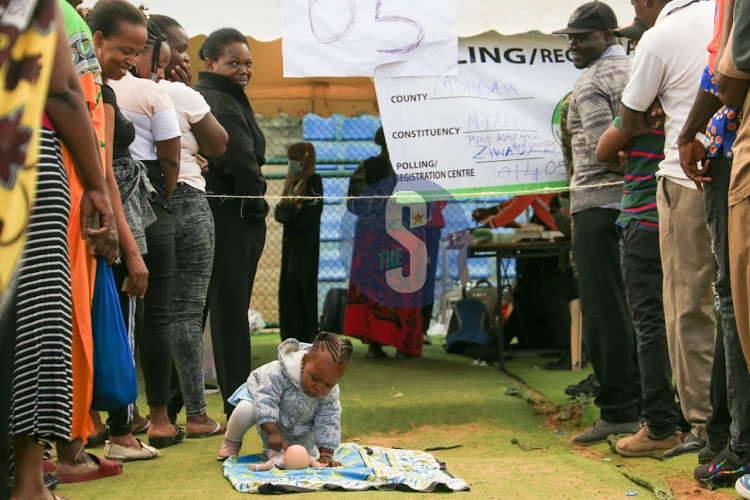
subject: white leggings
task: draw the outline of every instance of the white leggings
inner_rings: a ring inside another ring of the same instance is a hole
[[[236,406],[231,415],[228,421],[225,435],[227,439],[232,441],[241,442],[244,436],[255,423],[254,414],[254,406],[253,402],[246,400],[241,400]]]

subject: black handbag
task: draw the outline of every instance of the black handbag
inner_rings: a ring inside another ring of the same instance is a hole
[[[274,217],[277,222],[284,224],[291,222],[294,216],[296,209],[294,205],[287,203],[281,203],[281,202],[276,205],[274,212]]]

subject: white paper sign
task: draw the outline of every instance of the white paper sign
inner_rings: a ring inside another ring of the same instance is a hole
[[[459,63],[457,76],[406,78],[384,78],[378,72],[375,79],[379,108],[392,163],[399,178],[398,190],[410,190],[409,182],[429,179],[454,195],[491,192],[508,193],[568,185],[560,144],[559,115],[561,104],[581,73],[568,58],[565,39],[543,35],[522,35],[507,37],[494,33],[488,33],[459,40]]]
[[[386,70],[386,76],[424,76],[456,73],[457,39],[456,0],[333,0],[281,0],[284,77],[372,76],[376,67],[384,64],[397,63]]]

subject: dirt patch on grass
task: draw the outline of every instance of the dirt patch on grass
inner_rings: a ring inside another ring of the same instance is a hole
[[[667,478],[667,482],[675,497],[679,499],[700,499],[709,500],[732,499],[736,498],[734,495],[730,494],[728,489],[720,490],[711,490],[702,488],[696,483],[694,479],[690,479],[685,477]]]
[[[595,460],[602,460],[606,456],[596,448],[573,445],[571,443],[571,447],[575,453],[582,457]]]
[[[470,436],[484,435],[489,433],[498,431],[497,427],[477,424],[469,424],[461,426],[426,426],[414,427],[407,433],[392,432],[387,434],[377,433],[367,436],[363,436],[351,439],[355,442],[390,448],[412,448],[415,443],[419,442],[423,444],[425,436],[433,435],[437,437],[431,445],[445,447],[463,444],[465,437]]]

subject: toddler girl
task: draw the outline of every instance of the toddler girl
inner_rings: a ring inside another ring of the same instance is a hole
[[[341,412],[338,383],[346,371],[353,348],[350,341],[332,333],[322,332],[317,335],[313,344],[300,343],[297,339],[288,339],[279,346],[278,360],[266,364],[251,372],[246,383],[238,388],[228,401],[236,407],[229,418],[223,444],[218,453],[218,459],[223,460],[240,452],[244,434],[256,423],[265,449],[283,451],[292,443],[304,446],[311,457],[316,458],[324,466],[340,466],[339,462],[333,460],[333,453],[340,442],[340,420]]]

